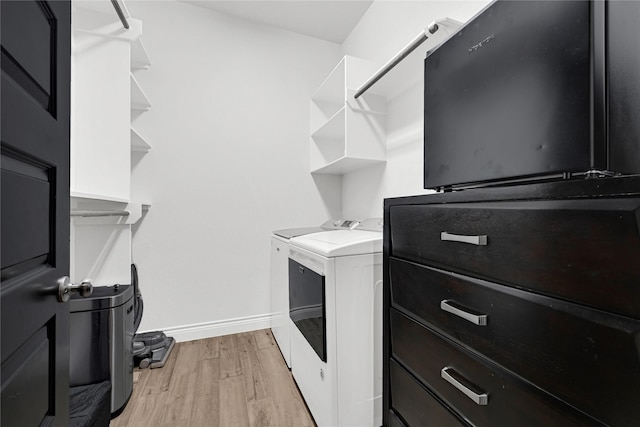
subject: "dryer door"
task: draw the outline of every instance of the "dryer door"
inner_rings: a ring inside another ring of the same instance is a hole
[[[289,284],[290,318],[323,362],[326,362],[326,321],[325,298],[325,277],[289,258]]]

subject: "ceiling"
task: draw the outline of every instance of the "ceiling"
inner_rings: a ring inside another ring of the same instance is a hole
[[[185,3],[205,8],[251,21],[257,23],[269,25],[332,42],[341,44],[350,33],[370,6],[374,0],[238,0],[234,1],[222,0],[181,0]]]

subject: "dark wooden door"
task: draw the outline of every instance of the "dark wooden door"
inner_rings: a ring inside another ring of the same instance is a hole
[[[70,49],[71,11],[69,1],[2,1],[1,6],[1,245],[1,423],[2,427],[47,425],[66,426],[69,420],[69,305],[57,301],[58,279],[69,274],[69,149],[70,127]]]

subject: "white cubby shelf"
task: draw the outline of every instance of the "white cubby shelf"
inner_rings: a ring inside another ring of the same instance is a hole
[[[384,97],[374,94],[364,94],[356,100],[354,96],[356,88],[379,67],[375,63],[351,56],[345,56],[337,65],[312,96],[310,110],[310,127],[312,131],[310,138],[310,169],[312,173],[325,174],[345,174],[364,167],[386,162],[385,118],[386,110],[386,101]]]

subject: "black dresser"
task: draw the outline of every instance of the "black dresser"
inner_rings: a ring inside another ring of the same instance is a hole
[[[435,426],[462,425],[495,426],[640,425],[640,176],[602,178],[477,189],[385,200],[384,259],[384,426]]]

